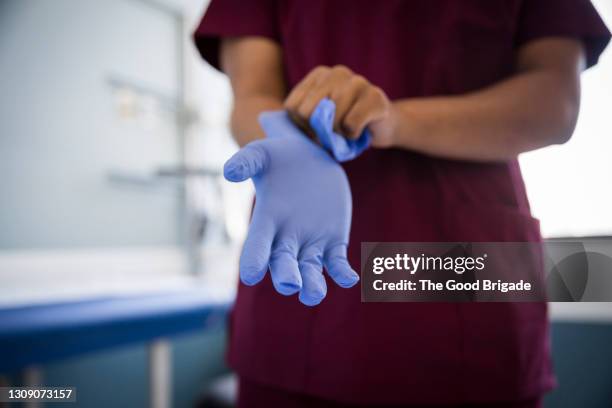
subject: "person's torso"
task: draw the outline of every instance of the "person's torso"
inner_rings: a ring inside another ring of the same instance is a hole
[[[268,277],[254,288],[241,285],[233,319],[230,360],[242,375],[283,387],[348,402],[433,403],[519,398],[535,394],[551,385],[545,306],[541,304],[491,304],[361,303],[359,287],[340,289],[328,278],[328,296],[315,308],[304,307],[295,297],[286,298],[275,292]],[[279,0],[278,22],[287,82],[291,88],[317,65],[345,65],[383,89],[392,100],[441,95],[458,95],[490,85],[512,74],[514,54],[514,24],[521,0],[311,0]],[[353,193],[353,216],[348,261],[359,271],[361,241],[429,242],[484,241],[539,241],[538,222],[530,217],[526,195],[517,162],[481,163],[434,158],[410,151],[394,149],[371,149],[345,166]]]
[[[305,2],[300,0],[279,0],[278,5],[278,24],[287,83],[290,89],[313,68],[319,65],[345,65],[383,89],[391,99],[427,96],[459,94],[475,90],[496,82],[511,73],[514,54],[514,39],[521,0],[386,0],[380,1],[358,0],[314,0]]]

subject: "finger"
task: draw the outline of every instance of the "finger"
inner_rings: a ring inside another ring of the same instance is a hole
[[[259,216],[256,207],[249,229],[247,237],[244,244],[239,264],[240,277],[242,282],[249,286],[255,285],[263,279],[268,268],[272,244],[274,236],[274,225],[272,221],[266,217]]]
[[[324,255],[324,264],[328,274],[338,285],[344,288],[349,288],[355,285],[359,280],[359,276],[351,267],[348,262],[346,255],[346,245],[342,244],[327,249]]]
[[[314,306],[320,303],[326,295],[327,291],[326,283],[322,273],[322,250],[315,246],[310,246],[300,254],[299,261],[299,267],[302,278],[302,288],[299,294],[299,298],[302,303],[308,306]]]
[[[273,285],[278,292],[284,295],[291,295],[297,293],[302,287],[302,279],[299,270],[296,256],[292,250],[286,248],[284,244],[277,245],[272,251],[272,255],[270,259],[270,268]]]
[[[313,138],[314,134],[314,133],[309,124],[309,123],[294,113],[290,111],[288,111],[289,116],[292,121],[300,130],[306,134],[311,138]]]
[[[340,88],[350,81],[350,79],[353,74],[349,69],[343,66],[339,66],[332,69],[325,76],[320,76],[317,82],[312,86],[310,90],[305,96],[297,108],[297,114],[305,119],[309,119],[316,107],[322,99],[329,96],[335,88]]]
[[[286,99],[284,105],[285,109],[295,112],[305,96],[310,90],[313,85],[319,81],[320,77],[327,75],[330,69],[329,67],[319,66],[314,69],[301,81],[295,86]]]
[[[350,109],[355,103],[359,96],[368,85],[367,79],[359,75],[355,75],[342,87],[333,90],[329,98],[334,101],[336,108],[336,112],[333,125],[334,130],[338,132],[341,130],[341,125]]]
[[[302,275],[302,289],[299,294],[299,298],[302,303],[308,306],[317,306],[325,298],[327,291],[326,283],[322,271],[322,267],[320,264],[318,267],[312,264],[300,264],[300,268]]]
[[[370,88],[366,93],[362,95],[350,109],[343,120],[341,125],[346,135],[350,138],[357,138],[360,136],[367,124],[382,117],[386,110],[386,101],[384,96],[378,88]]]
[[[224,166],[224,177],[229,181],[236,182],[240,182],[257,175],[264,171],[268,165],[269,161],[269,156],[259,141],[255,141],[248,144],[242,148],[227,161]]]

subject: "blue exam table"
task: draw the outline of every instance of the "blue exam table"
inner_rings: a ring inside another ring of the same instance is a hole
[[[171,336],[189,332],[219,329],[224,327],[231,302],[226,299],[214,298],[201,290],[185,290],[165,294],[107,297],[76,301],[16,307],[0,307],[0,374],[22,370],[29,385],[34,385],[42,379],[38,365],[87,353],[135,343],[149,342],[150,368],[149,377],[151,406],[161,408],[170,406],[171,386],[170,372],[171,358],[169,343],[165,339]]]

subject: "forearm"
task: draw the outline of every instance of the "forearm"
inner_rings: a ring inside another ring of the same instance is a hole
[[[261,111],[282,109],[282,101],[286,93],[282,67],[282,54],[280,45],[268,39],[260,37],[239,37],[224,39],[221,45],[221,65],[231,82],[234,100],[234,104],[231,116],[231,128],[234,138],[240,146],[244,145],[256,139],[264,137],[264,133],[258,122],[258,117]]]
[[[567,141],[573,132],[578,112],[578,89],[566,89],[564,75],[556,72],[534,71],[516,76],[482,91],[460,96],[409,99],[395,102],[393,107],[397,112],[395,138],[397,146],[435,156],[471,160],[505,160],[514,158],[520,153]]]
[[[258,117],[261,111],[282,109],[282,100],[277,96],[261,94],[254,94],[256,95],[235,96],[236,99],[233,108],[231,116],[231,130],[234,138],[239,145],[243,146],[252,141],[264,137],[264,133],[258,122]]]
[[[392,107],[394,145],[431,155],[449,158],[483,161],[506,160],[514,158],[520,153],[568,141],[574,129],[579,109],[580,83],[580,74],[584,67],[584,51],[579,41],[559,38],[552,38],[536,41],[525,46],[518,51],[514,76],[489,87],[469,94],[447,97],[419,98],[395,101]]]

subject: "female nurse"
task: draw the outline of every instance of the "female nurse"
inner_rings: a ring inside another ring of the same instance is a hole
[[[287,109],[296,123],[304,125],[321,99],[329,96],[337,106],[335,128],[347,138],[355,138],[367,126],[372,134],[372,147],[360,157],[343,165],[350,181],[354,206],[348,258],[352,265],[359,265],[361,241],[429,242],[498,241],[540,241],[538,221],[532,218],[516,156],[520,153],[569,140],[579,110],[580,72],[596,63],[611,36],[589,0],[212,0],[194,37],[203,58],[229,75],[235,99],[231,122],[233,135],[240,145],[265,136],[256,119],[261,111]],[[361,303],[359,286],[347,290],[330,283],[326,299],[317,307],[306,307],[295,298],[278,295],[268,277],[256,286],[240,286],[231,322],[228,360],[239,376],[239,407],[458,406],[481,407],[539,407],[543,393],[555,386],[551,368],[546,305],[542,303]]]

